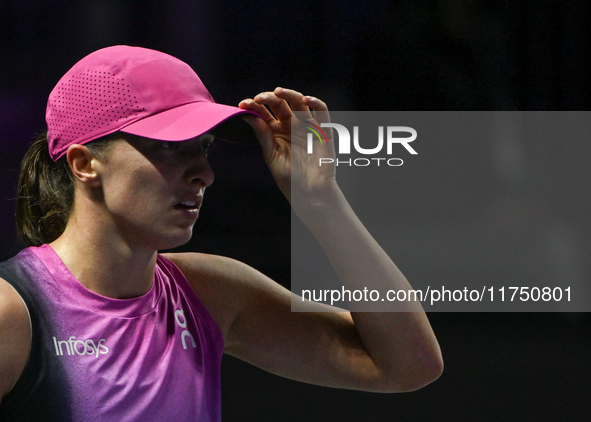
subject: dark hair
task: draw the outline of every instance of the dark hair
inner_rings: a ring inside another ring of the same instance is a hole
[[[16,220],[18,236],[26,246],[39,246],[53,241],[59,237],[65,229],[72,210],[74,195],[74,179],[65,155],[55,163],[50,156],[48,150],[47,132],[43,131],[35,140],[28,150],[22,161],[17,193],[16,208]],[[109,135],[85,145],[92,153],[98,156],[109,145],[114,135]]]

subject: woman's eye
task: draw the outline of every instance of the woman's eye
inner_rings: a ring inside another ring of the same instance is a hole
[[[178,142],[162,142],[162,148],[171,150],[175,150],[179,149],[180,146]]]

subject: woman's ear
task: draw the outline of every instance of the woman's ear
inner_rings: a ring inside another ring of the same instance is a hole
[[[100,186],[100,178],[96,170],[94,165],[96,158],[90,151],[89,149],[82,145],[75,144],[69,146],[66,154],[69,165],[75,178],[76,179],[85,184],[92,187],[96,187]]]

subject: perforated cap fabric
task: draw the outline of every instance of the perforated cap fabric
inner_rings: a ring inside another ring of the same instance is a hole
[[[189,65],[176,58],[164,53],[146,48],[125,46],[112,46],[93,52],[74,65],[60,80],[50,94],[47,106],[46,117],[50,155],[55,162],[65,154],[71,144],[83,144],[112,133],[119,131],[149,138],[170,141],[181,141],[194,138],[210,130],[222,122],[238,114],[257,114],[234,107],[216,103],[199,78]]]

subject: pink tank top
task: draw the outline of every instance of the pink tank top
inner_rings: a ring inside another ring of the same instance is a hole
[[[41,297],[43,311],[51,316],[42,329],[45,333],[44,346],[48,364],[62,367],[60,380],[67,395],[64,399],[72,421],[124,422],[129,421],[221,421],[221,405],[220,368],[223,349],[223,339],[217,324],[196,295],[180,270],[170,261],[158,255],[153,286],[149,292],[138,298],[119,300],[101,296],[89,290],[77,281],[50,246],[44,245],[38,248],[28,248],[16,257],[29,260],[37,258],[42,265],[35,264],[36,272],[33,289],[36,297]],[[125,283],[125,274],[121,274],[121,282]]]

